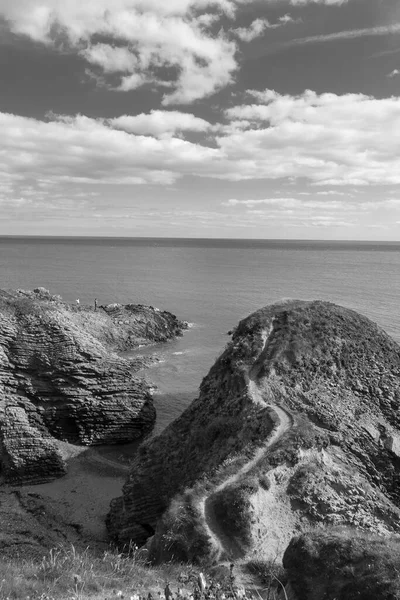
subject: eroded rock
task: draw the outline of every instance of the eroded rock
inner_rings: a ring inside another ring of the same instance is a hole
[[[290,301],[264,308],[240,322],[233,332],[232,340],[202,383],[199,398],[158,437],[144,444],[133,465],[121,497],[113,501],[108,519],[109,530],[115,541],[144,543],[149,536],[145,524],[156,531],[148,545],[150,554],[155,559],[195,560],[199,558],[236,560],[254,557],[272,559],[280,556],[293,535],[329,525],[353,526],[363,530],[389,535],[400,530],[400,469],[397,456],[380,442],[380,433],[395,437],[400,431],[400,347],[374,323],[353,311],[325,302]],[[292,420],[290,426],[282,428],[282,416],[276,406],[283,407]],[[268,441],[279,426],[282,432],[271,446]]]
[[[68,305],[41,288],[31,292],[0,292],[0,460],[3,474],[8,482],[42,482],[61,475],[65,472],[65,464],[57,448],[56,439],[84,445],[124,443],[140,437],[154,425],[155,413],[149,388],[144,380],[134,375],[131,361],[120,356],[114,351],[132,349],[140,344],[167,340],[181,333],[186,326],[170,313],[135,305],[106,307],[95,310],[90,307]]]

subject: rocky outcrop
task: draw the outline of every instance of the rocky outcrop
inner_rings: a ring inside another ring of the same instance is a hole
[[[286,570],[288,581],[287,589],[291,589],[293,600],[353,600],[357,598],[365,600],[393,600],[400,597],[400,576],[399,571],[400,549],[400,537],[380,538],[349,530],[342,531],[318,532],[297,537],[292,540],[283,557],[283,564]]]
[[[202,383],[199,398],[157,438],[142,445],[123,490],[123,496],[113,501],[108,519],[109,532],[120,544],[132,540],[143,544],[152,530],[156,533],[147,544],[151,556],[154,560],[207,558],[214,560],[272,559],[280,557],[293,535],[331,525],[344,525],[387,535],[400,530],[400,467],[393,442],[400,430],[400,347],[374,323],[353,311],[325,302],[292,301],[269,306],[245,318],[233,332],[232,340]],[[290,426],[282,424],[282,411],[291,419]]]
[[[132,362],[114,352],[134,348],[140,344],[167,340],[181,333],[186,325],[169,313],[138,305],[110,305],[95,310],[91,307],[69,305],[40,288],[32,292],[0,292],[0,461],[2,472],[8,482],[34,482],[45,481],[63,474],[66,467],[57,446],[57,440],[86,445],[124,443],[139,437],[151,429],[155,419],[155,413],[148,387],[144,380],[134,375]]]

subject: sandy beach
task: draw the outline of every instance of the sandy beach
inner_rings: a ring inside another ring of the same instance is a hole
[[[121,447],[90,448],[77,446],[63,442],[59,442],[59,447],[68,466],[68,472],[64,477],[49,483],[27,486],[23,486],[23,490],[29,493],[39,494],[44,500],[48,499],[59,504],[60,514],[63,520],[78,527],[82,535],[88,542],[103,543],[109,543],[105,523],[105,518],[109,509],[110,501],[121,494],[122,487],[130,467],[123,463],[124,458],[121,452]]]

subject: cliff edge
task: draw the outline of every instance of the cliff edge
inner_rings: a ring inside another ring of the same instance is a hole
[[[293,535],[332,526],[348,526],[384,535],[400,531],[400,411],[400,347],[374,323],[356,312],[325,302],[290,301],[269,306],[254,313],[239,323],[224,351],[201,384],[199,396],[182,415],[159,436],[142,445],[123,489],[123,496],[113,500],[108,518],[108,529],[117,542],[147,543],[151,558],[157,562],[168,559],[222,561],[280,558]]]
[[[59,447],[58,441],[84,445],[112,444],[128,442],[141,436],[154,425],[155,412],[148,386],[143,379],[134,375],[134,362],[120,356],[117,351],[128,350],[145,343],[165,341],[181,333],[187,326],[170,313],[139,305],[111,305],[98,308],[70,305],[41,287],[32,292],[22,291],[0,292],[0,457],[1,473],[7,483],[35,483],[48,481],[64,474],[66,465]]]

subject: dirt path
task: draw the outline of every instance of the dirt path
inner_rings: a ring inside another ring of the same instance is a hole
[[[257,450],[254,456],[235,473],[229,477],[213,490],[210,496],[203,498],[200,505],[200,510],[204,516],[204,522],[207,533],[214,542],[218,550],[218,558],[221,559],[224,555],[229,557],[236,558],[240,556],[240,549],[237,543],[224,533],[217,520],[213,509],[212,496],[238,481],[246,474],[254,468],[257,464],[265,455],[269,448],[279,440],[293,425],[293,419],[289,412],[288,412],[278,405],[265,401],[258,377],[258,368],[253,368],[250,374],[249,379],[248,389],[254,403],[261,405],[264,408],[269,408],[275,412],[278,417],[278,424],[264,445]],[[263,352],[268,343],[272,330],[272,325],[270,331],[264,332],[262,337],[264,342]]]

